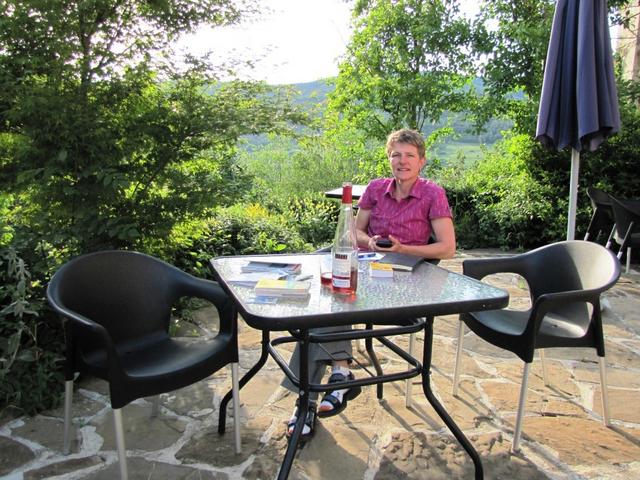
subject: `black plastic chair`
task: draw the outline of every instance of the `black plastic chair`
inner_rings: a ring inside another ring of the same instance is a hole
[[[629,273],[632,248],[640,246],[640,201],[634,200],[622,200],[611,196],[615,224],[612,230],[606,245],[609,249],[613,240],[620,245],[617,255],[619,261],[626,252],[626,266],[625,273]]]
[[[585,242],[587,240],[598,242],[601,234],[608,235],[614,223],[613,217],[612,204],[611,200],[606,192],[592,187],[587,187],[587,194],[591,203],[593,211],[591,219],[584,237]]]
[[[216,282],[196,278],[162,261],[140,253],[124,251],[103,251],[78,257],[64,264],[53,276],[47,288],[47,297],[53,309],[62,316],[66,343],[64,429],[64,453],[69,454],[71,405],[75,372],[83,372],[108,381],[114,419],[121,478],[128,478],[121,408],[139,397],[154,396],[190,385],[209,376],[226,365],[231,364],[234,398],[235,452],[240,453],[238,381],[237,314],[232,302]],[[218,309],[220,320],[219,332],[214,338],[198,339],[171,338],[168,333],[172,306],[180,297],[198,297],[210,302]],[[152,414],[158,410],[156,397]]]
[[[606,384],[605,353],[600,303],[600,294],[613,286],[620,275],[620,264],[611,251],[596,243],[581,241],[565,241],[548,245],[523,254],[507,257],[484,259],[471,259],[463,261],[463,273],[477,279],[496,273],[507,272],[521,275],[528,283],[531,299],[531,307],[528,311],[504,309],[470,313],[460,315],[459,335],[453,383],[453,394],[457,396],[459,376],[459,365],[462,350],[465,324],[477,335],[491,344],[514,353],[525,362],[512,448],[515,453],[519,448],[529,369],[536,349],[556,347],[594,347],[599,358],[604,424],[610,425]]]

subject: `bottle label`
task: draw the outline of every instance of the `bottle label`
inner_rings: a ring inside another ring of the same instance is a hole
[[[333,257],[332,270],[332,283],[334,287],[341,288],[351,288],[351,279],[352,259],[353,253],[335,253]]]

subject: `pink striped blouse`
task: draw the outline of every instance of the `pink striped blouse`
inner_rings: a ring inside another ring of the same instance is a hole
[[[413,186],[407,198],[397,201],[393,198],[392,194],[395,189],[395,178],[381,178],[372,180],[368,185],[358,203],[359,208],[372,211],[367,231],[370,236],[379,235],[386,237],[390,234],[399,239],[401,243],[409,245],[421,245],[426,244],[431,234],[431,219],[447,217],[451,219],[452,215],[444,189],[429,179],[419,178]]]

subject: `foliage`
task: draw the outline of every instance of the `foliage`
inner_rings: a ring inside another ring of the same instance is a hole
[[[481,127],[493,118],[508,118],[515,122],[514,129],[519,133],[534,134],[536,117],[542,86],[544,66],[556,1],[551,0],[483,0],[481,4],[477,20],[474,24],[474,43],[473,50],[482,58],[480,75],[484,82],[484,91],[474,104],[473,119],[477,127]],[[614,24],[628,23],[629,17],[620,13],[620,9],[630,3],[629,0],[608,0],[608,5]]]
[[[593,152],[581,151],[576,226],[576,238],[581,238],[581,234],[585,232],[592,212],[586,192],[587,186],[594,186],[622,198],[637,198],[640,187],[640,179],[637,173],[640,162],[640,111],[637,106],[640,101],[640,82],[631,82],[617,78],[622,128],[619,133],[607,139]],[[560,152],[548,150],[537,144],[533,148],[529,166],[531,173],[539,183],[547,185],[558,199],[559,206],[566,221],[566,213],[568,209],[570,165],[570,151],[566,149]]]
[[[345,181],[356,181],[360,165],[371,155],[369,147],[371,142],[367,142],[363,136],[346,129],[327,132],[323,135],[307,135],[296,140],[280,136],[271,136],[268,144],[240,155],[238,162],[253,179],[254,194],[249,196],[250,200],[264,202],[266,197],[286,202],[291,198],[302,195],[319,193],[339,186]]]
[[[472,64],[469,49],[472,31],[468,22],[459,15],[458,0],[445,0],[429,1],[423,0],[375,1],[359,0],[354,7],[353,21],[354,31],[345,57],[339,67],[336,89],[331,95],[329,106],[340,113],[344,122],[363,130],[369,137],[381,140],[391,131],[404,127],[421,130],[428,124],[437,122],[445,111],[454,112],[466,108],[469,98],[475,93],[470,83]]]
[[[290,198],[283,215],[287,218],[288,225],[295,225],[297,230],[304,241],[312,245],[316,248],[324,247],[332,242],[337,223],[339,209],[338,208],[338,202],[326,199],[322,194],[308,194]]]
[[[173,259],[173,263],[180,268],[193,274],[204,277],[209,276],[208,262],[212,257],[224,255],[237,255],[271,253],[285,253],[311,251],[312,247],[300,236],[295,227],[285,216],[275,213],[271,213],[258,204],[237,204],[230,207],[216,209],[212,216],[202,220],[190,220],[176,225],[171,234],[161,245],[155,245],[155,249],[163,250],[162,255]]]
[[[215,206],[231,204],[246,187],[246,178],[235,163],[236,145],[241,135],[286,131],[306,118],[290,105],[290,91],[254,82],[215,83],[216,74],[205,60],[171,64],[169,44],[181,33],[203,24],[219,25],[237,22],[251,6],[252,1],[212,0],[189,2],[95,0],[88,2],[38,2],[12,1],[0,3],[0,169],[0,211],[3,215],[2,246],[10,245],[22,254],[32,276],[25,294],[36,308],[26,311],[12,311],[13,286],[22,282],[10,271],[3,279],[2,309],[8,324],[20,315],[21,329],[3,329],[0,336],[7,362],[32,348],[40,349],[43,329],[52,321],[44,305],[44,288],[53,270],[71,256],[105,248],[154,248],[174,230],[174,225],[207,215]],[[56,368],[54,353],[62,350],[61,328],[45,332],[52,349],[38,350],[31,368],[12,360],[11,369],[22,369],[5,386],[21,398],[7,394],[0,401],[14,402],[29,411],[38,400],[43,408],[55,400],[57,389],[47,388]],[[255,244],[269,247],[269,237]],[[33,388],[32,382],[40,382],[43,388]]]
[[[58,392],[63,379],[57,368],[61,358],[56,352],[61,351],[59,341],[51,333],[49,323],[40,317],[43,312],[42,297],[43,286],[33,280],[25,262],[12,247],[0,247],[0,303],[3,307],[0,311],[0,407],[5,408],[10,407],[28,414],[33,414],[44,408],[54,407],[59,397],[53,392]]]
[[[450,165],[446,168],[433,172],[433,176],[445,187],[453,212],[459,246],[463,248],[473,248],[493,246],[507,248],[529,248],[556,240],[561,228],[550,189],[536,180],[527,169],[533,149],[533,140],[525,135],[513,135],[498,143],[493,151],[487,151],[482,159],[473,168],[465,169],[464,165]]]

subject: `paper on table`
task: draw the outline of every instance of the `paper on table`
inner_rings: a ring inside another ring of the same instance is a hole
[[[251,272],[241,273],[228,279],[228,282],[236,285],[247,286],[251,287],[255,286],[258,281],[262,279],[279,279],[283,278],[287,276],[287,274],[280,271],[275,271],[271,272]]]

